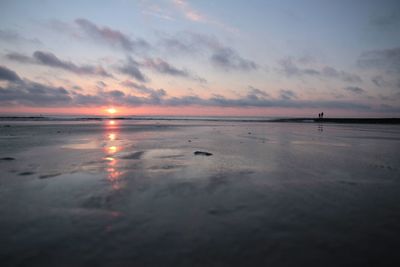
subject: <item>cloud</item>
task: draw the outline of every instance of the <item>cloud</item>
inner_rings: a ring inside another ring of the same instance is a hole
[[[344,90],[351,92],[355,94],[364,94],[365,92],[365,90],[359,87],[353,86],[347,86],[349,87],[345,87]]]
[[[35,51],[33,54],[33,58],[39,63],[43,65],[49,66],[62,69],[78,74],[83,74],[98,75],[106,77],[112,77],[112,75],[107,72],[100,66],[94,66],[88,65],[78,66],[71,62],[67,61],[63,61],[61,60],[53,54],[49,52]]]
[[[41,45],[42,43],[37,39],[32,39],[26,38],[22,36],[18,33],[14,31],[10,30],[0,30],[0,40],[10,43],[25,43],[37,45]]]
[[[11,83],[4,88],[0,87],[0,101],[4,106],[11,105],[36,106],[65,106],[71,103],[72,99],[70,94],[65,88],[61,87],[53,87],[30,81],[26,80],[16,83]]]
[[[212,26],[217,27],[223,30],[227,31],[231,33],[237,33],[238,29],[235,28],[227,25],[215,19],[211,18],[203,13],[195,9],[185,0],[172,0],[173,3],[176,9],[180,11],[185,17],[187,19],[191,21],[196,22],[208,24]]]
[[[144,68],[148,69],[154,72],[166,75],[177,77],[181,77],[193,80],[202,83],[208,82],[205,79],[193,74],[189,71],[185,69],[180,69],[174,66],[168,62],[160,58],[146,58],[140,62],[136,61],[132,57],[128,57],[126,61],[122,65],[118,67],[118,70],[123,73],[128,75],[136,80],[140,82],[147,82],[148,78],[142,73],[141,69]]]
[[[86,35],[92,39],[97,42],[103,42],[113,47],[117,47],[126,51],[131,52],[136,52],[146,50],[150,48],[150,44],[146,40],[139,38],[134,39],[123,33],[117,30],[106,27],[99,27],[94,23],[88,20],[83,18],[75,19],[75,22]]]
[[[280,92],[280,98],[283,100],[292,100],[297,98],[297,96],[293,91],[289,90],[287,90],[281,89]]]
[[[20,77],[17,74],[17,73],[12,70],[8,69],[7,67],[3,66],[0,65],[0,82],[1,80],[15,82],[21,81]]]
[[[167,74],[173,76],[189,77],[189,75],[188,71],[176,68],[167,62],[159,58],[154,59],[150,58],[146,58],[148,59],[145,59],[142,65],[157,72],[164,74]]]
[[[5,55],[5,56],[7,59],[22,63],[28,63],[32,64],[36,63],[34,59],[30,57],[23,54],[22,54],[15,52],[11,52]]]
[[[332,78],[348,82],[354,83],[358,83],[363,82],[359,75],[349,73],[341,70],[338,70],[330,66],[326,66],[321,69],[306,68],[302,68],[297,65],[292,57],[287,57],[282,59],[278,62],[280,67],[279,71],[288,77],[295,76],[299,77],[304,76],[312,76],[322,78]]]
[[[127,80],[123,82],[122,81],[121,85],[128,87],[135,90],[136,92],[150,96],[155,99],[160,99],[168,94],[166,92],[164,89],[154,89],[141,84],[138,84],[134,82]]]
[[[60,59],[55,55],[53,53],[41,51],[35,51],[31,57],[21,54],[14,52],[7,54],[5,58],[22,63],[26,63],[35,64],[61,69],[80,75],[96,75],[106,77],[112,77],[112,74],[108,73],[103,67],[99,66],[85,65],[79,66],[69,61],[65,61]]]
[[[322,75],[324,75],[326,77],[334,78],[339,79],[346,82],[358,83],[362,82],[362,79],[357,75],[345,72],[346,71],[336,70],[336,69],[332,67],[327,66],[322,69]]]
[[[371,25],[372,25],[380,29],[380,30],[385,29],[397,29],[400,24],[400,12],[398,11],[398,7],[393,9],[385,14],[383,14],[377,15],[372,17],[370,21]]]
[[[390,86],[390,83],[385,80],[381,75],[378,75],[371,78],[372,83],[376,85],[378,87],[386,87]]]
[[[396,74],[396,75],[400,74],[400,47],[393,48],[377,50],[372,50],[363,52],[359,57],[357,63],[359,67],[369,69],[375,69],[384,71],[389,74]]]
[[[269,94],[263,91],[252,86],[249,86],[248,88],[249,90],[247,94],[247,98],[255,100],[257,100],[261,98],[269,97]]]
[[[147,82],[148,80],[148,78],[143,74],[139,68],[140,66],[140,64],[132,58],[130,57],[128,57],[126,61],[122,66],[118,67],[119,71],[130,76],[138,81],[143,82]]]
[[[106,94],[112,97],[113,98],[121,98],[125,96],[125,93],[119,90],[114,90],[106,92]]]
[[[237,70],[248,71],[255,70],[258,68],[257,64],[250,60],[244,59],[239,56],[233,49],[227,47],[223,47],[223,48],[216,49],[213,53],[211,57],[211,62],[216,66],[228,71],[231,70]]]
[[[235,70],[248,71],[258,70],[258,66],[254,61],[243,58],[237,51],[230,47],[223,45],[217,38],[213,36],[189,32],[182,32],[174,36],[165,37],[161,39],[161,45],[170,53],[175,53],[184,54],[192,56],[195,54],[203,56],[205,54],[209,56],[209,60],[212,65],[220,69],[227,71]]]
[[[96,83],[96,87],[100,89],[103,89],[107,87],[107,84],[105,82],[101,81],[97,81]]]
[[[142,14],[148,15],[161,19],[170,21],[174,21],[173,15],[169,12],[165,6],[161,6],[157,4],[153,3],[149,3],[146,1],[139,1],[139,3],[141,6],[141,10]]]
[[[181,10],[187,19],[191,20],[192,21],[199,21],[201,22],[206,21],[206,17],[198,11],[194,9],[184,0],[173,0],[173,2],[177,8]]]
[[[294,58],[288,57],[283,59],[282,59],[278,62],[281,67],[281,72],[290,77],[290,76],[294,76],[311,75],[318,76],[321,74],[320,71],[314,70],[315,69],[305,68],[303,69],[298,67],[295,63],[293,59]]]
[[[249,87],[248,94],[237,98],[229,98],[219,95],[215,95],[209,98],[203,98],[194,95],[177,97],[169,96],[165,90],[161,89],[153,89],[127,80],[122,84],[133,89],[141,94],[125,93],[119,90],[103,91],[99,91],[95,94],[83,94],[78,91],[52,86],[42,84],[25,79],[18,79],[14,78],[8,79],[4,87],[0,87],[0,104],[3,106],[29,106],[52,107],[67,107],[107,105],[111,102],[116,105],[136,106],[145,105],[170,106],[237,107],[238,108],[255,107],[266,108],[270,107],[291,108],[329,108],[355,110],[374,110],[374,108],[368,105],[346,101],[330,100],[300,100],[293,91],[287,90],[281,90],[278,98],[273,98],[263,91],[253,87]],[[8,73],[13,73],[19,77],[15,72],[5,67]]]
[[[166,61],[162,59],[158,58],[147,58],[141,63],[141,67],[142,66],[158,73],[178,77],[188,78],[201,83],[206,83],[207,81],[203,78],[200,77],[196,75],[191,74],[188,70],[184,69],[180,69],[172,65]]]

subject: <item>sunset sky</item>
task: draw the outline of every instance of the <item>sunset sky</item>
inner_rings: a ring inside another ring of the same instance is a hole
[[[30,1],[0,0],[0,114],[104,114],[111,106],[120,115],[241,115],[278,116],[313,116],[321,111],[332,116],[400,116],[400,1],[378,0],[373,1],[323,0],[254,0],[250,1],[214,0],[168,0],[62,1],[44,0]]]

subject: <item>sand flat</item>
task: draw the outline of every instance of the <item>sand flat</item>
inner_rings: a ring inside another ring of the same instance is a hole
[[[119,121],[113,126],[104,121],[89,122],[34,122],[24,123],[0,122],[11,127],[0,127],[0,158],[14,158],[0,161],[0,234],[2,241],[0,259],[4,266],[35,266],[50,265],[61,262],[71,266],[133,266],[194,266],[305,266],[317,263],[324,266],[359,266],[396,260],[396,245],[400,237],[400,125],[375,125],[284,123],[211,121],[207,122],[187,122],[153,121],[143,122]],[[205,151],[213,154],[207,157],[193,155],[195,151]]]

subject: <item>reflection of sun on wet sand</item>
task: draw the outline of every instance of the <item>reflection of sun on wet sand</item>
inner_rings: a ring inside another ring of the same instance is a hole
[[[115,154],[123,149],[119,146],[115,145],[114,142],[116,141],[117,137],[118,124],[113,120],[109,120],[105,127],[106,135],[107,137],[105,150],[106,156],[105,158],[107,166],[106,169],[108,182],[109,180],[112,185],[112,187],[115,191],[121,189],[121,184],[119,179],[122,174],[122,172],[118,170],[118,160]]]
[[[108,136],[110,141],[114,141],[116,138],[116,134],[114,133],[110,133]]]

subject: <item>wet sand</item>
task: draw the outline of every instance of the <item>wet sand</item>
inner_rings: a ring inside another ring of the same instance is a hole
[[[399,266],[400,260],[397,249],[400,236],[400,126],[396,125],[278,123],[197,121],[107,121],[65,122],[0,122],[0,266],[385,266]]]

